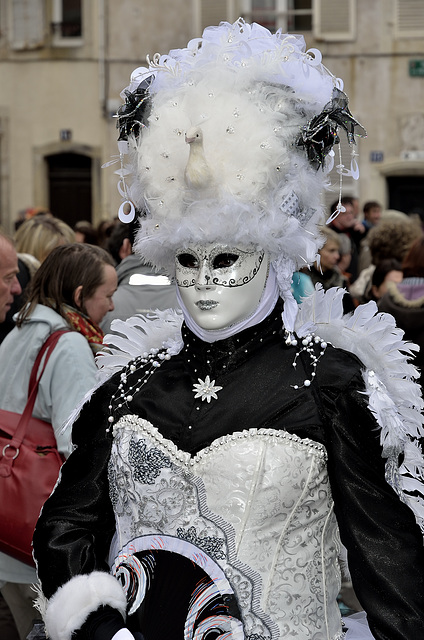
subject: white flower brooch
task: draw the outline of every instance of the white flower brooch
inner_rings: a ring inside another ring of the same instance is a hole
[[[198,380],[199,384],[194,384],[193,391],[196,392],[195,398],[201,398],[203,402],[205,399],[209,404],[212,398],[217,399],[217,392],[223,388],[221,386],[215,385],[215,380],[211,381],[208,374],[203,382],[199,377]]]

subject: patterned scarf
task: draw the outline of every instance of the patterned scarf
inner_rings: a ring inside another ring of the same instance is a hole
[[[65,306],[65,312],[66,318],[72,329],[77,331],[83,335],[87,340],[92,350],[94,355],[102,349],[102,345],[104,334],[101,328],[92,322],[88,317],[72,308],[73,307]]]

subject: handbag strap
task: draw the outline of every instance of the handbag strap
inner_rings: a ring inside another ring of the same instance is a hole
[[[28,389],[28,401],[35,386],[38,388],[39,382],[43,374],[49,358],[60,337],[65,333],[70,331],[66,329],[61,330],[57,330],[50,335],[44,343],[39,352],[33,366],[30,377]],[[37,379],[37,374],[42,360],[45,353],[47,354],[43,364],[43,367]]]
[[[0,476],[4,476],[9,475],[11,466],[16,458],[19,454],[19,448],[24,438],[28,424],[31,418],[35,402],[37,396],[39,383],[46,367],[48,361],[59,339],[63,334],[70,331],[63,328],[63,330],[58,330],[52,333],[45,342],[39,352],[35,361],[31,372],[28,393],[28,400],[19,420],[16,430],[10,442],[3,449],[0,459],[0,464],[3,463],[3,468],[0,473]],[[38,374],[39,366],[45,354],[42,370]],[[4,468],[5,464],[9,469],[9,474]]]

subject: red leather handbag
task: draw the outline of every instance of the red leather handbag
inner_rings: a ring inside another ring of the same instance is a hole
[[[22,414],[0,410],[0,550],[17,559],[34,566],[32,555],[32,537],[42,506],[51,493],[58,478],[60,468],[65,459],[58,453],[54,432],[51,424],[31,416],[38,391],[38,386],[48,360],[59,338],[66,330],[60,330],[51,334],[41,349],[34,364],[30,379],[27,404]],[[37,374],[44,355],[45,356],[41,372]]]

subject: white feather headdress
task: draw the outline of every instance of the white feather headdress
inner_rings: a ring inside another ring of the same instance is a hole
[[[124,218],[131,218],[136,208],[145,211],[135,249],[148,262],[173,274],[175,250],[190,242],[219,242],[236,246],[251,245],[269,252],[278,273],[282,260],[291,273],[297,268],[313,262],[322,242],[316,226],[323,221],[320,196],[326,184],[332,146],[339,141],[337,131],[341,127],[347,132],[349,143],[354,143],[354,133],[366,134],[349,112],[341,80],[336,78],[322,65],[320,52],[315,49],[307,51],[303,37],[271,32],[257,24],[249,25],[240,19],[233,24],[225,23],[205,29],[202,38],[192,40],[185,49],[175,50],[164,56],[156,55],[146,68],[138,68],[133,72],[130,85],[121,95],[127,101],[119,111],[120,189],[130,211]]]

